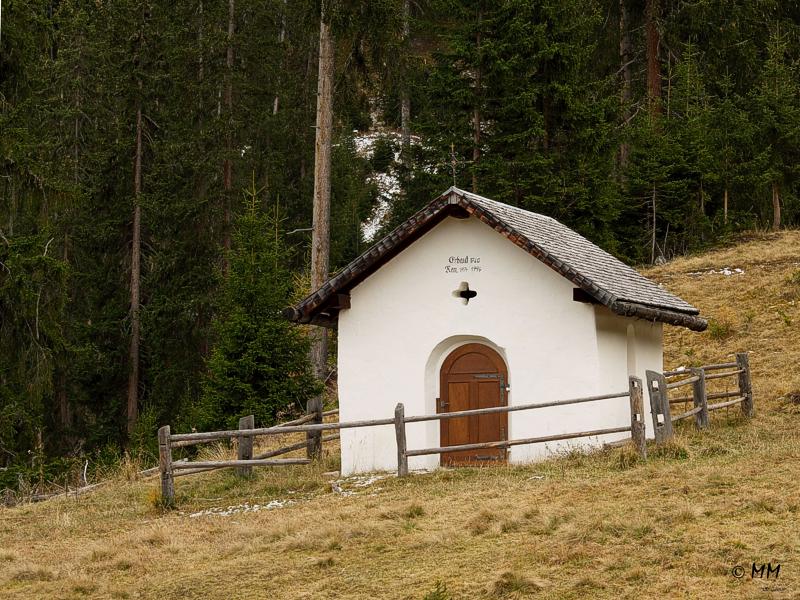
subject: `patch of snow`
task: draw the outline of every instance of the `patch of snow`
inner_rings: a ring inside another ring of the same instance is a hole
[[[251,504],[247,502],[243,504],[224,507],[214,507],[193,513],[187,515],[191,518],[195,518],[205,516],[215,516],[226,517],[238,514],[259,512],[263,510],[272,510],[286,507],[297,503],[293,500],[285,499],[287,500],[276,499],[264,504]]]
[[[391,477],[388,475],[370,475],[366,476],[356,477],[351,478],[353,482],[351,486],[360,488],[367,487],[378,481]]]
[[[693,276],[699,276],[719,274],[726,276],[739,275],[744,274],[744,270],[740,268],[734,268],[724,267],[719,270],[711,269],[707,271],[703,271],[689,272],[688,275]]]
[[[356,490],[367,488],[379,481],[396,476],[395,474],[369,474],[365,475],[356,475],[336,480],[331,483],[332,491],[340,496],[347,497],[355,495],[360,492]],[[373,488],[371,496],[383,488]]]
[[[367,178],[367,182],[375,184],[379,195],[377,204],[372,214],[366,222],[362,224],[362,231],[366,241],[371,242],[387,215],[393,203],[401,194],[401,188],[399,178],[394,169],[390,167],[389,173],[376,172]],[[358,155],[363,158],[369,159],[373,156],[375,144],[378,140],[385,139],[393,142],[395,149],[393,158],[395,164],[399,164],[402,139],[401,133],[387,129],[380,124],[376,124],[367,132],[359,134],[355,131],[354,144]],[[418,138],[412,137],[412,144],[418,143]]]

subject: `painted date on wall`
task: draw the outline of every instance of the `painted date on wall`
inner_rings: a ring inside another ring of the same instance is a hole
[[[481,260],[481,256],[459,255],[451,255],[448,260],[448,264],[444,266],[445,273],[479,273],[482,271]]]

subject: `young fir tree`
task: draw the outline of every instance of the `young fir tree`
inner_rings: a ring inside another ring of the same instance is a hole
[[[726,76],[720,82],[721,91],[706,114],[706,128],[714,164],[713,177],[717,185],[717,192],[721,197],[721,218],[723,226],[727,228],[742,221],[747,222],[747,215],[738,215],[734,212],[739,205],[745,205],[739,198],[739,189],[748,187],[752,162],[754,127],[744,99],[734,91],[732,77]]]
[[[278,421],[279,416],[295,407],[304,407],[308,399],[321,391],[314,377],[308,357],[308,342],[302,332],[283,318],[281,312],[290,301],[293,277],[286,267],[288,260],[280,229],[281,221],[277,207],[272,215],[261,214],[257,201],[257,191],[254,184],[247,193],[245,212],[235,221],[229,258],[229,273],[222,283],[220,306],[215,324],[216,342],[208,361],[208,372],[203,386],[202,427],[235,426],[241,416],[253,414],[258,424],[269,425]]]
[[[798,81],[798,66],[791,56],[787,37],[778,28],[771,34],[767,49],[767,58],[764,63],[761,80],[752,93],[757,134],[758,161],[763,167],[761,180],[770,189],[772,201],[772,228],[776,230],[781,228],[785,219],[781,214],[786,208],[795,209],[788,201],[792,200],[791,191],[800,176],[800,110],[800,85]]]

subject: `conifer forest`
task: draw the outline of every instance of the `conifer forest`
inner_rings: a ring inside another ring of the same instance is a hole
[[[554,217],[630,264],[656,263],[728,241],[740,231],[796,227],[800,222],[800,2],[770,0],[150,0],[3,0],[0,16],[0,489],[63,477],[84,465],[112,463],[126,453],[153,458],[158,426],[170,423],[176,432],[233,426],[248,413],[264,426],[300,411],[334,380],[335,336],[288,323],[281,312],[451,185]]]

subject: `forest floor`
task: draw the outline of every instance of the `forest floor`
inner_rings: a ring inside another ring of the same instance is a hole
[[[750,350],[757,415],[751,422],[739,418],[736,410],[713,412],[710,429],[698,433],[689,425],[679,427],[676,444],[651,452],[647,463],[636,462],[630,449],[610,449],[587,455],[575,453],[523,467],[445,470],[398,479],[386,474],[340,480],[326,471],[336,468],[331,456],[323,466],[260,470],[244,483],[225,471],[177,479],[178,510],[160,511],[156,482],[119,479],[89,494],[0,510],[0,598],[386,598],[433,599],[460,598],[800,598],[800,344],[800,231],[753,236],[735,246],[668,263],[646,273],[700,308],[713,322],[703,335],[667,326],[665,366],[688,366],[725,360],[736,351]],[[752,577],[752,563],[780,565],[779,577]],[[732,574],[737,565],[745,571],[740,579]]]

